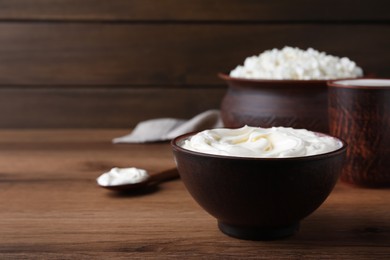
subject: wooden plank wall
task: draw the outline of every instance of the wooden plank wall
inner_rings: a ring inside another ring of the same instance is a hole
[[[218,108],[225,89],[224,83],[215,76],[218,72],[231,70],[246,57],[275,47],[280,48],[286,45],[304,48],[311,47],[339,56],[347,56],[354,60],[368,72],[385,77],[390,77],[390,5],[388,0],[355,1],[351,0],[297,0],[293,1],[283,0],[266,1],[248,0],[93,0],[0,0],[0,128],[53,128],[64,127],[75,128],[104,127],[108,128],[131,127],[141,120],[157,117],[177,117],[188,118],[209,108]]]

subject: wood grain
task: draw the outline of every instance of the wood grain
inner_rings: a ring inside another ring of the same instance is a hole
[[[109,1],[99,0],[85,0],[81,1],[71,0],[2,0],[0,4],[0,18],[10,20],[26,19],[37,20],[68,20],[91,21],[101,20],[110,21],[208,21],[306,21],[381,21],[390,19],[388,11],[389,3],[385,0],[361,1],[345,0],[341,1],[333,0],[322,0],[313,2],[306,0],[296,0],[292,2],[287,0],[267,1],[251,1],[229,0],[225,1],[193,0],[182,1],[178,0],[113,0]]]
[[[379,76],[390,74],[387,64],[390,59],[390,37],[390,27],[386,25],[311,25],[280,25],[234,24],[230,25],[210,24],[168,24],[164,25],[148,24],[110,24],[0,23],[0,56],[3,62],[0,63],[0,85],[36,85],[40,86],[67,85],[161,85],[169,86],[197,85],[219,85],[223,83],[215,76],[218,72],[231,70],[237,65],[242,63],[245,57],[276,47],[280,48],[287,45],[305,48],[312,47],[339,56],[346,56],[355,61],[368,72],[373,72]]]
[[[138,122],[149,119],[163,117],[172,117],[189,119],[197,114],[209,109],[218,109],[225,91],[225,87],[193,88],[159,88],[155,87],[145,88],[125,88],[102,87],[98,88],[90,87],[72,87],[38,88],[9,88],[0,90],[0,128],[70,128],[74,127],[89,128],[93,127],[100,128],[119,128],[134,127]]]
[[[149,118],[162,116],[189,117],[205,109],[219,107],[223,83],[215,76],[220,71],[226,72],[243,62],[244,58],[272,48],[280,48],[286,45],[304,48],[311,47],[339,56],[347,56],[354,60],[368,72],[380,77],[389,77],[388,61],[390,53],[389,2],[384,0],[364,1],[353,1],[319,0],[314,4],[307,0],[248,1],[228,0],[223,2],[203,0],[180,1],[176,0],[114,0],[110,1],[96,0],[2,0],[0,6],[0,127],[124,127]],[[141,108],[137,107],[145,98],[154,101]],[[187,94],[179,94],[190,88]],[[176,96],[172,93],[181,88]],[[154,89],[151,98],[149,89]]]
[[[96,130],[26,130],[0,131],[0,254],[1,259],[88,259],[92,258],[117,259],[171,258],[176,259],[230,259],[234,258],[297,259],[388,259],[390,255],[390,217],[388,209],[390,194],[388,189],[362,189],[339,183],[325,203],[314,213],[303,221],[299,234],[289,239],[265,242],[242,241],[225,236],[217,230],[216,221],[201,209],[188,194],[180,180],[162,184],[158,190],[125,196],[118,196],[96,186],[94,178],[113,166],[137,166],[156,170],[169,168],[174,165],[169,144],[133,145],[111,145],[111,138],[125,134],[128,130]]]

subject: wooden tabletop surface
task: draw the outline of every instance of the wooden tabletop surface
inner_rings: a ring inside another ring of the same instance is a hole
[[[285,259],[390,259],[390,189],[368,189],[358,188],[339,183],[324,204],[302,222],[300,230],[295,236],[282,240],[261,242],[240,240],[226,236],[217,229],[216,220],[199,207],[190,196],[179,179],[160,184],[158,188],[139,193],[120,195],[98,187],[95,180],[99,175],[115,166],[122,167],[134,166],[147,169],[154,172],[171,168],[174,164],[169,143],[126,145],[115,145],[110,142],[112,138],[125,134],[130,130],[0,130],[0,259],[88,259],[93,258],[108,259],[165,258],[188,259],[223,259],[250,258]]]

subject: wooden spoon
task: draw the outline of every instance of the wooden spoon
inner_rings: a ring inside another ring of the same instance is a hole
[[[150,175],[150,173],[148,178],[142,181],[136,183],[117,185],[111,185],[105,186],[98,184],[100,187],[111,190],[115,191],[126,192],[139,190],[146,189],[146,188],[151,186],[156,185],[162,182],[178,178],[179,174],[176,167],[171,169],[165,170],[155,174]]]

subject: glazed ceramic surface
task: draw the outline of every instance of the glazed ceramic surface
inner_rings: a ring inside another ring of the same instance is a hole
[[[387,86],[354,86],[337,84],[341,81],[331,81],[329,84],[329,107],[330,129],[330,133],[345,140],[349,145],[345,167],[341,176],[342,180],[356,185],[375,187],[390,187],[390,84]]]
[[[189,192],[193,197],[204,209],[218,220],[219,227],[224,233],[238,238],[259,240],[266,239],[274,239],[293,234],[296,230],[300,221],[320,206],[330,193],[334,186],[340,173],[346,148],[345,142],[343,147],[336,151],[321,155],[295,158],[246,158],[218,156],[189,151],[181,147],[182,142],[192,134],[179,137],[172,141],[174,155],[181,178]]]

